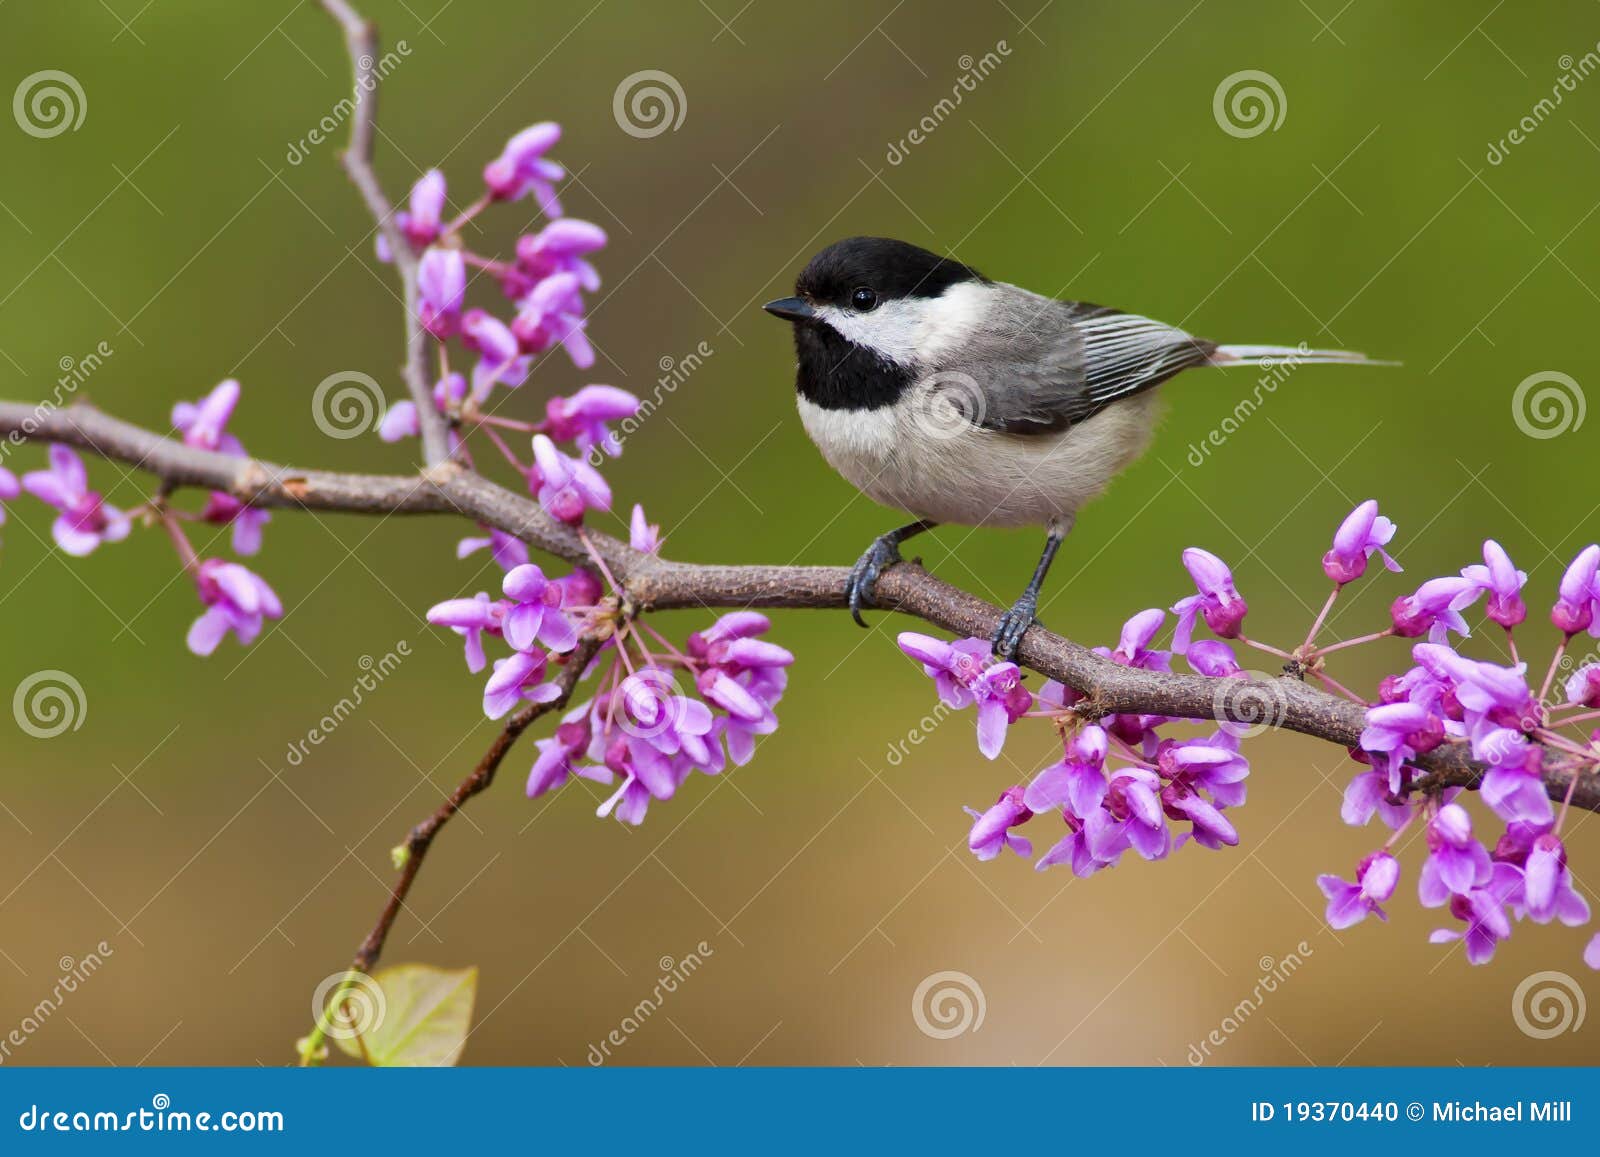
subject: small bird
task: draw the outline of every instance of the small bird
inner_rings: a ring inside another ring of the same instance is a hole
[[[1381,365],[1359,353],[1263,345],[1221,345],[1140,315],[1082,302],[1058,300],[988,278],[966,264],[895,239],[857,236],[834,243],[813,257],[796,280],[796,296],[768,302],[764,310],[795,325],[798,406],[804,427],[830,465],[871,499],[914,515],[915,521],[877,537],[852,568],[848,585],[849,609],[859,625],[881,571],[899,560],[901,543],[943,522],[988,527],[1043,526],[1048,537],[1032,579],[992,636],[996,655],[1010,660],[1036,616],[1040,588],[1077,511],[1147,448],[1157,415],[1157,387],[1182,370],[1197,366],[1330,363]]]

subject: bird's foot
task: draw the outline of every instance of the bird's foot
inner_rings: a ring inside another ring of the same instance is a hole
[[[993,651],[996,657],[1005,662],[1012,662],[1025,632],[1036,622],[1037,595],[1031,591],[1024,594],[1011,609],[1003,613],[991,639]]]
[[[846,590],[850,612],[855,622],[863,628],[868,627],[860,612],[863,607],[875,607],[875,585],[884,569],[903,560],[899,550],[899,538],[894,533],[878,536],[853,566],[847,582]]]

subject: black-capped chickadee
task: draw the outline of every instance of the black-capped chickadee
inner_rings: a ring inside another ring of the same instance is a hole
[[[1031,582],[993,635],[996,654],[1010,659],[1035,617],[1040,586],[1078,510],[1147,447],[1156,418],[1157,386],[1184,369],[1205,365],[1341,363],[1379,364],[1358,353],[1263,345],[1220,345],[1143,316],[1085,303],[1052,299],[984,276],[965,264],[896,240],[857,236],[831,245],[813,257],[796,281],[797,296],[768,302],[765,311],[795,323],[798,404],[803,424],[827,461],[868,497],[918,519],[877,538],[852,569],[848,589],[851,612],[859,624],[881,570],[900,559],[899,544],[942,522],[979,526],[1043,525],[1049,536]]]

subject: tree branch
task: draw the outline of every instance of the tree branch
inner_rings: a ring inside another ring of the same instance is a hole
[[[538,718],[564,708],[587,667],[599,649],[599,641],[586,639],[567,657],[564,668],[554,681],[561,694],[552,702],[531,704],[511,716],[473,770],[432,814],[412,828],[400,849],[403,859],[388,902],[374,927],[364,940],[353,959],[352,969],[369,973],[380,956],[388,935],[402,908],[433,840],[442,828],[469,799],[491,786],[501,762],[523,732]]]
[[[0,401],[0,433],[13,442],[38,440],[68,443],[151,472],[168,488],[191,486],[225,491],[254,505],[368,513],[455,513],[516,536],[529,545],[579,566],[592,562],[575,530],[553,519],[530,497],[507,489],[451,461],[414,476],[363,475],[300,469],[197,450],[111,417],[80,402],[56,411]],[[1120,667],[1072,641],[1036,625],[1024,636],[1017,659],[1023,665],[1086,695],[1078,710],[1087,717],[1132,713],[1259,724],[1264,713],[1276,726],[1347,747],[1357,746],[1365,720],[1362,706],[1308,686],[1291,673],[1263,683]],[[588,530],[586,537],[625,591],[631,611],[739,607],[840,609],[846,606],[847,567],[690,565],[639,552],[612,537]],[[987,638],[998,625],[1001,609],[930,575],[913,562],[887,569],[875,588],[880,608],[914,616],[958,635]],[[1600,776],[1565,754],[1548,752],[1543,773],[1549,796],[1563,799],[1571,786],[1573,805],[1600,812]],[[1485,769],[1462,744],[1448,744],[1413,761],[1428,773],[1421,788],[1476,787]]]
[[[343,166],[365,202],[389,248],[402,283],[405,314],[406,354],[401,373],[417,412],[425,459],[430,466],[445,462],[450,456],[447,423],[434,405],[427,369],[428,338],[418,319],[417,258],[397,223],[393,204],[386,195],[371,163],[376,127],[379,76],[376,70],[379,42],[375,25],[361,17],[345,0],[319,0],[323,8],[342,26],[352,67],[355,113],[351,120],[350,143],[341,156]]]

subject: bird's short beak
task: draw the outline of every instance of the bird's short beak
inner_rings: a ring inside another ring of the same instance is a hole
[[[810,304],[800,297],[788,297],[766,303],[762,308],[767,312],[779,318],[797,322],[816,320],[817,314]]]

